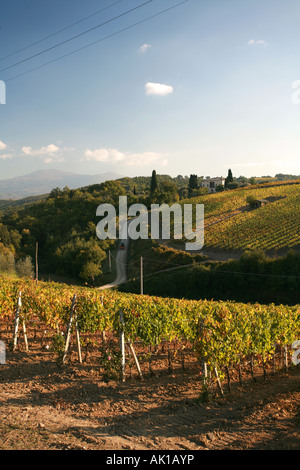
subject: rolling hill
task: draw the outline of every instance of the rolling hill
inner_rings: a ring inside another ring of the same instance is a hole
[[[204,204],[205,216],[205,234],[204,250],[231,251],[242,252],[249,249],[262,249],[266,252],[294,248],[300,246],[300,180],[296,181],[258,185],[207,195],[180,202],[182,203],[193,202],[193,204]],[[247,201],[250,195],[255,200],[266,200],[266,205],[253,209]]]
[[[54,188],[58,187],[62,188],[67,186],[71,189],[76,189],[81,187],[99,183],[109,180],[114,180],[121,177],[121,175],[114,173],[106,173],[94,175],[84,175],[52,169],[47,170],[41,170],[22,176],[0,180],[0,200],[14,199],[13,200],[34,196],[42,195],[50,192]]]

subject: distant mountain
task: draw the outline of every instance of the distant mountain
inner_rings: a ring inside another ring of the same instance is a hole
[[[0,199],[19,199],[31,196],[35,196],[49,193],[53,189],[57,187],[62,188],[67,186],[71,189],[75,189],[81,187],[99,183],[109,180],[113,180],[123,177],[121,175],[111,172],[95,175],[83,175],[70,172],[61,171],[53,169],[41,170],[23,176],[0,180]]]

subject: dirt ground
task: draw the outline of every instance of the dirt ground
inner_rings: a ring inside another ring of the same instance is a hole
[[[294,367],[285,372],[279,371],[274,374],[269,369],[266,381],[257,369],[256,382],[244,370],[243,385],[239,384],[237,372],[232,373],[231,394],[227,389],[227,382],[223,382],[224,397],[212,390],[212,399],[207,403],[200,402],[201,380],[197,363],[191,358],[186,357],[185,370],[180,363],[173,365],[173,370],[169,371],[164,359],[152,363],[154,375],[150,374],[147,364],[141,363],[144,377],[141,381],[134,367],[130,378],[128,367],[126,382],[114,381],[105,382],[93,354],[81,365],[77,362],[75,351],[66,365],[62,367],[57,364],[53,353],[36,343],[31,343],[29,353],[21,349],[14,352],[7,351],[6,363],[0,366],[1,399],[0,450],[183,450],[300,450],[300,368]]]

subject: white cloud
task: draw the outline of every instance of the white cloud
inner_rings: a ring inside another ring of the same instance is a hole
[[[7,153],[1,154],[0,152],[0,160],[2,160],[11,159],[14,155],[11,153]]]
[[[164,96],[170,94],[172,94],[174,90],[172,86],[159,83],[148,82],[147,84],[146,82],[145,89],[146,95],[151,95]]]
[[[260,46],[267,47],[267,42],[263,40],[257,40],[251,39],[248,41],[248,45],[253,46],[251,45],[256,45]]]
[[[167,159],[161,160],[165,155],[153,152],[131,153],[123,153],[116,149],[104,148],[100,148],[94,150],[86,149],[84,156],[85,156],[84,160],[91,161],[104,162],[108,162],[113,164],[117,164],[119,163],[128,166],[145,166],[154,162],[159,162],[163,165],[167,165]]]
[[[3,150],[7,149],[7,145],[2,141],[0,141],[0,156],[0,160],[4,160],[13,158],[14,154],[10,152],[11,153],[1,153]]]
[[[4,150],[4,148],[5,150],[7,146],[4,142],[0,141],[0,151]]]
[[[54,144],[49,144],[51,145],[40,147],[42,148],[36,149],[31,148],[33,147],[28,146],[24,146],[22,147],[22,151],[25,156],[36,156],[44,158],[44,162],[48,164],[54,162],[62,162],[66,160],[64,158],[62,154],[63,149],[65,151],[69,149],[65,148],[62,149]]]
[[[139,52],[142,53],[144,53],[148,51],[152,46],[149,44],[144,44],[139,48]]]
[[[116,162],[124,160],[125,155],[117,150],[118,149],[110,149],[100,148],[95,150],[86,149],[85,154],[86,160],[91,160],[101,162]]]
[[[42,147],[39,149],[33,149],[32,147],[28,146],[23,146],[22,148],[22,152],[27,156],[53,156],[59,152],[60,150],[61,149],[53,144],[50,144],[50,145]]]

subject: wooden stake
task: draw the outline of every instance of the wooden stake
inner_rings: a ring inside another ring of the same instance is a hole
[[[140,262],[140,286],[141,294],[142,296],[144,292],[143,283],[143,257],[141,257]]]
[[[104,347],[106,340],[106,335],[105,331],[102,331],[102,339],[103,347]],[[103,296],[101,296],[101,302],[102,306],[104,305],[103,300]]]
[[[36,272],[36,283],[38,283],[38,242],[36,242],[36,251],[35,256]]]
[[[137,357],[133,346],[130,340],[129,339],[128,343],[130,350],[131,353],[134,359],[139,375],[141,379],[142,380],[143,380],[143,376],[141,370],[139,362]]]
[[[287,346],[285,345],[283,349],[283,350],[284,366],[286,372],[288,369],[288,359],[287,350]]]
[[[124,382],[126,381],[125,370],[125,342],[124,323],[123,313],[121,310],[119,313],[119,317],[121,326],[120,331],[120,339],[121,359],[121,365],[122,381]]]
[[[203,380],[203,384],[206,385],[207,383],[208,376],[207,369],[207,364],[203,359],[202,364],[202,370]]]
[[[21,292],[19,292],[18,297],[16,310],[15,317],[14,325],[13,340],[13,351],[15,351],[17,346],[17,342],[19,323],[19,318],[21,310],[22,305],[21,298]]]
[[[64,354],[62,360],[63,365],[65,362],[69,347],[70,342],[72,325],[74,317],[76,301],[77,300],[77,296],[75,294],[73,297],[71,308],[69,321],[67,329],[67,333],[65,347]]]
[[[76,340],[77,344],[78,358],[80,364],[82,364],[82,356],[81,352],[80,337],[78,326],[77,319],[77,315],[76,317],[75,329],[76,331]]]
[[[219,377],[216,365],[214,368],[214,373],[216,377],[217,381],[217,383],[220,395],[223,397],[223,391]]]
[[[25,348],[27,352],[29,350],[28,345],[27,335],[26,330],[26,326],[24,318],[22,321],[22,326],[24,338]]]

